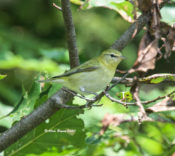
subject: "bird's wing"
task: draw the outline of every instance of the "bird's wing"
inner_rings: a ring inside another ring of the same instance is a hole
[[[82,64],[81,65],[70,70],[61,75],[55,76],[51,78],[53,79],[58,78],[65,77],[75,74],[83,72],[90,72],[95,70],[99,68],[99,66],[97,62],[98,60],[94,58],[93,60],[90,60]]]

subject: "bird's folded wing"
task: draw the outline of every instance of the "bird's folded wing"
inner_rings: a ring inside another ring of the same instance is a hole
[[[90,72],[95,70],[99,68],[99,66],[95,64],[91,63],[93,64],[88,64],[92,62],[86,62],[86,63],[79,66],[70,70],[70,71],[65,72],[64,74],[52,77],[52,79],[63,77],[65,77],[75,74],[85,72]]]

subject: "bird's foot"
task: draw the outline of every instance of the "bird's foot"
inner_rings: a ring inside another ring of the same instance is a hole
[[[95,100],[96,99],[91,99],[87,98],[83,95],[80,95],[73,91],[67,88],[62,88],[63,90],[73,95],[74,96],[78,97],[87,101],[87,103],[89,103]]]

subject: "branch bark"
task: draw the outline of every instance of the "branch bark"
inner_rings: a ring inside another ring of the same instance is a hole
[[[57,108],[62,106],[61,105],[66,103],[67,101],[71,99],[71,97],[62,90],[61,90],[52,97],[45,103],[39,107],[30,114],[17,123],[11,128],[5,132],[0,136],[0,151],[2,151],[12,144],[14,143],[28,132],[34,128],[49,117],[59,109]],[[69,51],[71,68],[79,64],[77,50],[76,46],[75,31],[72,20],[72,16],[70,11],[70,7],[69,0],[62,0],[62,9],[65,22],[66,26],[68,41],[68,45]],[[150,17],[144,16],[142,16],[138,19],[137,23],[132,24],[129,28],[121,37],[121,38],[112,45],[112,48],[116,49],[121,50],[125,47],[132,38],[133,32],[134,34],[135,29],[137,29],[137,33],[141,30],[144,25],[148,22],[149,18]]]
[[[78,52],[76,44],[76,37],[75,28],[73,23],[71,10],[70,5],[70,1],[68,0],[61,0],[63,16],[66,29],[67,37],[68,46],[69,52],[69,56],[70,64],[71,68],[72,68],[79,65],[79,59]]]
[[[123,35],[117,40],[115,41],[111,47],[113,49],[115,49],[121,51],[129,42],[130,41],[138,34],[145,24],[147,24],[148,20],[149,22],[149,18],[150,16],[148,15],[141,15],[136,22],[135,22],[129,27],[127,31],[125,31]]]
[[[147,120],[151,119],[150,120],[152,119],[148,117],[144,108],[144,106],[143,106],[139,97],[139,86],[137,83],[133,88],[134,92],[133,90],[133,97],[134,97],[136,101],[136,105],[139,107],[139,111],[138,114],[139,120],[138,120],[140,124],[144,119],[149,119]]]

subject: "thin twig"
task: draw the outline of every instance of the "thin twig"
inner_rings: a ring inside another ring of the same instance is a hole
[[[136,102],[124,102],[120,100],[116,99],[109,95],[109,93],[105,93],[105,96],[109,98],[112,102],[114,102],[124,105],[130,105],[131,106],[136,105]],[[160,96],[154,99],[146,101],[141,101],[141,104],[149,104],[157,101],[163,99],[167,97],[169,97],[173,94],[175,93],[175,90],[173,91],[168,94],[164,96]]]
[[[139,118],[138,122],[140,123],[144,120],[147,119],[145,120],[150,120],[152,119],[148,117],[144,108],[139,97],[139,85],[138,84],[134,84],[136,85],[132,87],[134,87],[133,91],[134,89],[133,94],[134,99],[135,97],[136,103],[136,104],[139,108],[138,116]]]
[[[107,91],[112,89],[114,87],[125,79],[129,74],[128,72],[119,80],[118,80],[114,83],[113,83],[111,87],[109,87]]]
[[[155,102],[161,99],[164,99],[166,97],[170,97],[173,93],[174,95],[175,91],[173,91],[168,94],[164,96],[160,96],[152,100],[142,102],[142,104],[147,104]]]
[[[129,105],[134,106],[137,104],[135,102],[129,103],[131,102],[124,102],[120,100],[116,99],[109,95],[109,93],[105,93],[105,96],[108,98],[113,102],[115,102],[123,105],[125,106]]]
[[[62,11],[62,8],[54,3],[53,2],[53,6],[59,10],[60,11]]]
[[[174,83],[175,85],[175,74],[165,73],[158,73],[160,74],[155,74],[145,77],[139,78],[137,79],[137,83],[142,84],[156,84],[156,82],[154,83],[153,79],[162,78],[164,79],[160,82],[158,82],[158,84],[163,83]],[[119,81],[124,84],[131,85],[134,83],[135,83],[135,82],[134,78],[126,78],[121,81],[122,78],[120,77],[114,77],[112,81],[112,83],[116,83],[115,82]]]

